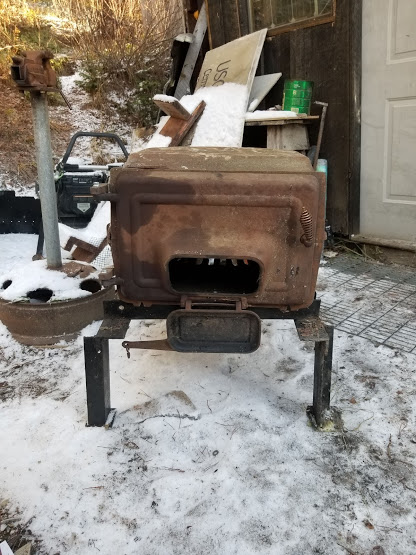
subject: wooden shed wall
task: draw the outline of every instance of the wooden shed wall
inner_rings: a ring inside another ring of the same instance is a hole
[[[284,78],[296,78],[314,81],[315,85],[313,99],[329,103],[321,153],[321,157],[329,159],[327,213],[329,222],[336,233],[350,234],[358,231],[360,166],[360,94],[361,72],[361,0],[337,0],[336,23],[315,26],[267,37],[261,67],[262,73],[282,72],[284,76],[266,100],[268,106],[282,103]],[[247,33],[247,14],[245,0],[208,0],[209,36],[213,48]],[[317,129],[312,130],[312,140]],[[315,107],[313,114],[321,110]]]

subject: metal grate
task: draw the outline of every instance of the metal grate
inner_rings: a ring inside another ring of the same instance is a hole
[[[322,312],[324,319],[334,324],[337,329],[393,347],[416,354],[416,272],[410,269],[394,266],[386,266],[341,254],[327,263],[318,280],[318,295],[321,299]]]

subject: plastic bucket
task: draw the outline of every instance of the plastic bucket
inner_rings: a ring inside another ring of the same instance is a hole
[[[299,114],[301,113],[309,115],[310,111],[311,102],[314,83],[310,81],[296,80],[285,80],[284,87],[283,106],[283,110],[292,111]]]

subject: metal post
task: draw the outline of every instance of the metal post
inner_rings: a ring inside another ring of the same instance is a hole
[[[37,91],[30,91],[33,118],[34,134],[35,139],[39,188],[47,261],[48,268],[62,268],[61,252],[59,238],[58,218],[53,164],[51,143],[47,97],[46,93],[42,93]]]
[[[316,101],[313,103],[322,107],[322,110],[320,123],[317,142],[314,160],[313,165],[313,169],[316,170],[318,162],[321,145],[322,141],[323,133],[328,105],[327,103]]]
[[[333,325],[325,325],[326,331],[329,337],[329,341],[319,341],[315,343],[314,385],[313,398],[313,414],[318,427],[322,426],[325,421],[325,414],[330,408],[331,375],[332,367],[333,341],[334,329]]]
[[[94,336],[95,337],[84,337],[84,350],[87,398],[88,419],[87,422],[89,426],[104,426],[111,409],[110,394],[109,348],[108,339],[106,338]]]
[[[32,258],[33,261],[43,259],[44,236],[43,225],[42,218],[41,218],[39,226],[38,237],[37,245],[35,254]]]

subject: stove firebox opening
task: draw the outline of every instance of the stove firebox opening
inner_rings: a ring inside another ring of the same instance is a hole
[[[181,293],[229,294],[251,294],[258,291],[261,271],[258,263],[250,259],[230,258],[174,258],[170,260],[168,267],[170,280],[173,289]]]

